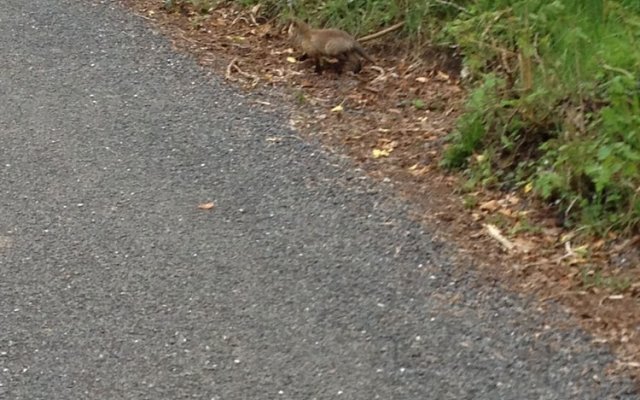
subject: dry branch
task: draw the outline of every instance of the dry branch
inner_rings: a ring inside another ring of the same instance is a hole
[[[404,21],[398,23],[373,34],[367,35],[358,39],[359,42],[364,42],[376,39],[385,35],[389,33],[397,30],[404,26]]]
[[[491,224],[482,224],[485,228],[490,236],[501,244],[506,250],[511,251],[515,247],[514,243],[513,243],[503,236],[497,227]]]
[[[237,56],[227,66],[226,71],[225,78],[231,81],[235,81],[235,79],[231,76],[234,71],[238,73],[244,77],[252,80],[251,86],[255,86],[259,81],[259,77],[246,72],[241,69],[240,68],[237,63]]]

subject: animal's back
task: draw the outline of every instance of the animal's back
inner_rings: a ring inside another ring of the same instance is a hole
[[[353,51],[355,40],[348,34],[346,32],[335,29],[324,29],[322,30],[316,30],[311,32],[310,37],[311,46],[316,49],[318,53],[331,57],[339,55],[346,52]]]

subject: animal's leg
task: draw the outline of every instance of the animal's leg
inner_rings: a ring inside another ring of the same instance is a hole
[[[356,73],[356,74],[360,72],[362,67],[360,59],[353,53],[350,53],[349,56],[350,61],[353,65],[353,72]]]
[[[320,57],[316,57],[314,60],[315,66],[315,71],[317,74],[321,74],[322,72],[322,67]]]
[[[342,74],[345,63],[348,61],[348,55],[344,54],[341,54],[336,57],[337,58],[337,62],[335,63],[334,70],[335,70],[337,74]]]

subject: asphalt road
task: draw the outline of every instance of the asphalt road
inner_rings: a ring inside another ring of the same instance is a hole
[[[611,357],[578,331],[563,331],[554,326],[566,315],[539,315],[531,303],[480,283],[471,271],[457,277],[443,246],[406,217],[406,207],[385,187],[375,186],[343,160],[297,138],[281,116],[261,111],[252,101],[171,48],[146,22],[111,2],[64,0],[4,0],[0,20],[0,399],[368,399],[636,399],[628,384],[607,378],[602,371]],[[197,204],[213,200],[217,206],[209,212],[197,209]]]

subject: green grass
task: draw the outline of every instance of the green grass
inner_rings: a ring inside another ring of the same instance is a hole
[[[599,270],[593,270],[587,267],[581,269],[582,284],[584,289],[596,288],[609,290],[613,292],[623,293],[631,288],[631,281],[628,277],[606,276]]]
[[[640,2],[617,0],[606,1],[478,0],[470,9],[470,14],[460,16],[447,25],[443,33],[448,40],[459,45],[465,57],[465,64],[474,79],[473,90],[443,162],[446,167],[466,167],[471,176],[481,168],[484,175],[497,177],[498,188],[513,190],[532,182],[536,194],[556,204],[571,215],[570,224],[590,233],[602,234],[612,229],[629,232],[637,230],[640,224],[640,71]],[[478,152],[490,155],[491,168],[475,162],[471,155]]]
[[[414,40],[427,34],[432,35],[443,28],[443,23],[452,18],[459,12],[456,3],[465,3],[460,1],[426,0],[230,0],[247,8],[260,3],[262,12],[270,16],[278,16],[284,19],[293,16],[307,20],[317,26],[329,26],[344,29],[357,36],[372,32],[399,21],[405,21],[405,36],[410,37]],[[170,8],[174,5],[182,2],[191,3],[197,9],[203,12],[225,1],[222,0],[163,0]]]
[[[442,165],[449,168],[460,168],[470,177],[470,185],[482,185],[505,190],[534,189],[523,192],[543,198],[568,216],[565,223],[587,233],[604,234],[610,230],[637,232],[640,225],[640,44],[640,0],[279,0],[236,0],[247,7],[259,3],[263,12],[285,19],[293,15],[307,20],[316,26],[331,26],[345,29],[357,36],[373,32],[399,21],[405,21],[404,30],[395,37],[408,46],[428,41],[445,46],[455,46],[463,57],[470,92],[465,110],[450,138],[450,145],[443,156]],[[182,0],[194,2],[203,11],[216,4],[214,0]],[[412,106],[419,108],[421,104],[417,100]]]

